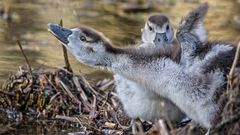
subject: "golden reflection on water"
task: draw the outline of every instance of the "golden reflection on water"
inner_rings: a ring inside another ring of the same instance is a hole
[[[64,26],[71,27],[82,25],[87,25],[100,31],[110,38],[115,45],[119,46],[130,45],[140,40],[140,30],[143,26],[145,20],[149,14],[159,12],[168,15],[176,30],[179,21],[191,8],[196,6],[200,3],[205,2],[202,0],[181,0],[182,1],[173,0],[160,3],[161,4],[154,3],[154,8],[147,12],[129,13],[124,13],[122,9],[120,8],[122,3],[119,2],[114,5],[104,4],[103,1],[95,1],[92,4],[89,0],[86,5],[87,0],[48,0],[12,0],[7,2],[10,8],[9,9],[12,15],[12,22],[8,24],[2,19],[0,19],[0,82],[8,77],[8,75],[15,73],[19,66],[25,66],[25,62],[15,42],[18,38],[22,43],[25,51],[33,67],[37,69],[43,65],[52,68],[64,65],[61,47],[55,38],[48,33],[47,28],[47,24],[51,22],[58,23],[60,19],[63,19]],[[235,41],[239,38],[240,24],[234,23],[234,18],[239,18],[240,9],[239,8],[240,4],[235,0],[212,0],[208,2],[210,6],[209,12],[205,20],[207,28],[209,32],[209,38],[213,40],[224,40]],[[105,73],[107,72],[100,71],[81,64],[75,60],[71,54],[69,54],[71,63],[76,74],[80,71],[88,76],[93,81],[110,75]],[[0,2],[0,8],[4,3]]]

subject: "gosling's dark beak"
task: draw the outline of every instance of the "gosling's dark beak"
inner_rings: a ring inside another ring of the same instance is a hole
[[[156,35],[154,41],[155,45],[159,45],[160,44],[161,45],[166,42],[168,42],[168,40],[166,34],[167,33],[156,33]]]
[[[68,36],[72,34],[72,31],[70,29],[64,28],[56,24],[49,23],[48,26],[48,30],[59,40],[64,44],[66,45],[70,42],[68,40]]]

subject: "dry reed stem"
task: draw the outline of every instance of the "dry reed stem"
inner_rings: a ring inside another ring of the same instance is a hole
[[[240,117],[240,113],[239,113],[234,116],[230,116],[230,118],[223,121],[215,127],[215,130],[219,130],[224,126],[228,124],[233,123],[239,121]]]
[[[56,117],[54,118],[64,120],[76,123],[79,123],[80,122],[78,118],[76,117],[72,117],[60,115],[56,115]]]
[[[64,58],[65,62],[66,69],[70,72],[72,73],[73,71],[69,62],[67,51],[67,49],[63,46],[65,45],[62,45]],[[61,18],[59,25],[62,27],[63,27],[63,22]]]
[[[167,123],[170,128],[170,130],[171,130],[173,135],[175,135],[176,134],[172,124],[169,117],[168,118],[168,113],[166,111],[165,104],[166,103],[162,102],[160,104],[161,111],[163,112],[163,115]],[[167,130],[167,129],[166,128],[166,130]]]
[[[233,77],[235,69],[238,63],[239,56],[240,50],[240,43],[239,41],[237,48],[237,49],[233,63],[230,71],[228,77],[227,75],[228,81],[231,87],[231,84]]]
[[[159,121],[158,119],[157,126],[158,127],[160,128],[158,128],[160,135],[169,135],[169,133],[165,123],[164,120],[160,119]]]
[[[105,83],[105,84],[98,88],[101,90],[104,90],[108,88],[110,85],[114,84],[114,80],[111,80]]]
[[[141,121],[138,117],[136,120],[135,118],[135,124],[138,130],[137,129],[136,135],[145,135],[143,128],[143,126]]]
[[[90,113],[89,118],[92,119],[96,118],[97,114],[96,116],[96,108],[97,110],[96,105],[96,101],[97,103],[96,99],[97,100],[95,95],[93,95],[93,102],[92,107]]]
[[[125,126],[121,124],[117,117],[116,112],[114,112],[114,119],[117,123],[119,127],[120,126],[122,129],[127,130],[125,129],[130,129],[132,126],[132,124],[128,125],[130,126]]]
[[[77,77],[75,75],[73,78],[73,81],[75,85],[76,86],[78,91],[80,94],[80,95],[82,98],[84,102],[88,102],[88,99],[85,93],[81,87],[80,83],[79,82]],[[89,106],[89,105],[88,104],[88,106]]]
[[[77,98],[72,94],[71,89],[70,91],[67,85],[65,85],[61,80],[60,83],[62,85],[64,89],[67,93],[72,99],[74,101],[79,104],[81,104],[81,102],[77,99],[79,98]]]
[[[32,80],[33,79],[33,75],[31,67],[29,61],[22,48],[22,46],[19,40],[17,40],[17,44],[18,44],[21,51],[24,57],[28,67]]]
[[[2,94],[15,97],[16,96],[15,93],[3,91],[0,89],[0,95],[2,92]]]

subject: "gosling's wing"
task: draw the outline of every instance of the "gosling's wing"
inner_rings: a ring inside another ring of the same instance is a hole
[[[174,39],[171,46],[170,47],[170,51],[172,55],[172,57],[175,61],[175,62],[179,63],[181,58],[181,47],[179,43],[176,39]]]
[[[177,31],[177,38],[181,45],[184,43],[189,45],[192,46],[192,49],[195,49],[199,46],[195,45],[200,42],[201,43],[203,43],[207,41],[207,34],[206,30],[204,26],[204,22],[203,21],[207,13],[208,9],[208,5],[209,4],[205,3],[203,4],[202,4],[196,8],[192,9],[184,18],[183,17],[179,25],[179,27]]]

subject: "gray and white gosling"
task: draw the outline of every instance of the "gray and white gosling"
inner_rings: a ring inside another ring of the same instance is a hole
[[[170,53],[156,49],[148,50],[142,49],[142,50],[118,48],[113,47],[109,41],[100,33],[92,29],[84,27],[69,29],[61,27],[55,24],[49,24],[48,26],[53,35],[70,51],[80,62],[95,67],[99,67],[111,71],[137,83],[170,100],[191,118],[191,119],[204,127],[209,128],[215,124],[217,114],[218,116],[219,105],[212,100],[212,98],[217,89],[223,85],[224,81],[223,73],[218,70],[203,75],[191,73],[189,73],[173,60],[171,53]]]
[[[180,59],[181,48],[178,42],[174,36],[174,30],[172,25],[170,22],[168,17],[164,15],[158,14],[152,14],[147,20],[145,24],[144,28],[141,29],[142,34],[141,37],[143,43],[139,46],[144,47],[154,47],[163,48],[163,49],[171,52],[172,54],[173,52],[173,56],[179,59]]]
[[[222,70],[225,74],[229,73],[235,54],[236,48],[233,44],[220,41],[216,42],[212,42],[207,39],[208,35],[203,22],[208,10],[208,3],[204,3],[199,6],[191,10],[181,21],[178,28],[176,36],[178,41],[181,46],[181,58],[180,63],[188,70],[193,72],[197,71],[200,73],[208,73],[218,68],[218,69]],[[198,65],[203,65],[201,66]]]
[[[236,50],[235,46],[229,43],[223,42],[212,42],[208,41],[207,36],[207,32],[204,26],[204,22],[203,22],[208,10],[208,4],[204,3],[199,6],[188,13],[186,17],[184,17],[181,21],[176,35],[182,50],[181,58],[180,63],[188,72],[193,72],[201,74],[204,74],[212,72],[216,70],[221,70],[224,74],[225,80],[227,79],[226,74],[230,71],[234,58]],[[220,113],[225,105],[225,101],[221,101],[219,100],[221,96],[225,91],[226,87],[222,87],[221,89],[217,90],[211,98],[218,106],[218,113]],[[207,134],[209,134],[210,129],[213,124],[209,128]],[[221,120],[220,116],[219,118],[214,118],[217,119]],[[239,67],[239,61],[238,64]]]
[[[174,31],[172,26],[167,16],[159,14],[154,14],[150,16],[145,23],[145,24],[144,28],[141,29],[142,35],[141,34],[141,38],[143,42],[144,43],[148,43],[154,45],[155,45],[162,48],[167,47],[172,44],[172,43],[174,40]]]
[[[145,87],[122,76],[118,74],[115,74],[114,77],[116,85],[116,89],[118,94],[118,96],[121,101],[126,112],[132,119],[132,125],[133,133],[137,132],[136,131],[136,127],[135,122],[137,118],[149,121],[153,121],[160,118],[164,118],[163,114],[167,114],[169,119],[174,125],[178,124],[186,117],[184,113],[175,105],[169,100],[159,95]],[[163,15],[156,14],[151,16],[146,20],[145,26],[142,30],[142,42],[144,42],[139,45],[133,47],[136,49],[143,48],[147,49],[152,48],[160,48],[163,50],[169,51],[179,60],[180,51],[180,47],[177,43],[173,38],[173,29],[167,17]],[[161,107],[160,103],[164,103],[164,107]]]

